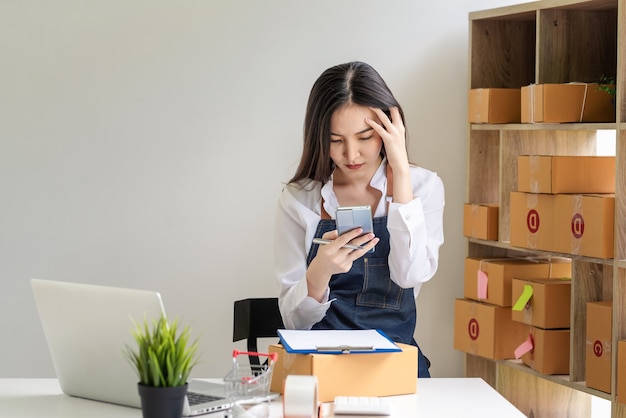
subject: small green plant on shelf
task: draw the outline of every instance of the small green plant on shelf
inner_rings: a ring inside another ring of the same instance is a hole
[[[191,371],[198,361],[198,340],[190,341],[190,327],[184,327],[181,331],[178,319],[169,321],[164,315],[151,323],[145,319],[142,325],[134,320],[135,326],[133,336],[137,346],[136,350],[126,345],[125,355],[134,367],[139,379],[140,384],[153,387],[178,387],[186,384]]]
[[[616,90],[615,77],[611,76],[606,76],[602,75],[599,81],[597,89],[600,91],[603,91],[614,97],[616,93]]]

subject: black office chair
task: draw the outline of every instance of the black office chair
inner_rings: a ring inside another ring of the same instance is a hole
[[[257,338],[278,337],[277,329],[282,329],[284,326],[278,305],[278,298],[249,298],[234,302],[233,342],[239,341],[243,339],[247,339],[247,350],[250,352],[257,352]],[[259,357],[255,356],[249,356],[250,365],[260,366]]]

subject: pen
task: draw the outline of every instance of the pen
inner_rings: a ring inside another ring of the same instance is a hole
[[[349,353],[352,351],[374,351],[374,346],[355,346],[342,345],[338,346],[331,346],[327,347],[321,346],[316,346],[316,351],[320,352],[329,351],[334,352],[339,351],[343,353]]]
[[[313,241],[314,244],[325,245],[333,242],[332,240],[328,240],[319,238],[314,238]],[[341,248],[346,248],[356,250],[362,250],[363,248],[357,245],[350,244],[346,244]]]

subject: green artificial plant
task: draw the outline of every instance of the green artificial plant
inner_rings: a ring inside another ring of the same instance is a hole
[[[611,76],[606,76],[602,75],[598,83],[598,87],[596,88],[600,91],[603,91],[611,95],[611,96],[615,96],[616,92],[616,89],[615,78]]]
[[[184,327],[179,333],[179,325],[178,320],[169,321],[164,315],[157,320],[153,320],[150,327],[150,322],[144,319],[143,325],[135,322],[135,328],[132,332],[138,349],[133,350],[130,346],[126,346],[125,354],[134,367],[140,379],[139,383],[146,386],[159,387],[176,387],[186,385],[191,369],[197,364],[198,340],[190,341],[190,327]]]

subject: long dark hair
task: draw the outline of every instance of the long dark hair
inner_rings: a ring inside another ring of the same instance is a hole
[[[295,174],[289,182],[293,183],[305,179],[309,179],[326,183],[330,178],[335,167],[330,157],[330,125],[332,116],[335,110],[346,104],[351,104],[382,109],[389,117],[389,108],[398,107],[403,123],[405,122],[402,109],[383,79],[375,69],[366,63],[356,61],[338,65],[325,70],[316,81],[311,90],[307,105],[304,127],[304,144],[301,159]]]

